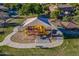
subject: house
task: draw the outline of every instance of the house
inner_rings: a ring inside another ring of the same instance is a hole
[[[60,4],[59,3],[58,8],[64,11],[73,11],[74,8],[70,5],[68,4]]]
[[[1,11],[6,11],[8,8],[3,5],[0,5],[0,11],[3,10]]]
[[[54,23],[59,27],[63,27],[69,29],[79,28],[78,24],[74,21],[66,22],[64,22],[59,20]]]
[[[7,11],[8,8],[2,5],[0,5],[0,17],[1,19],[5,19],[9,17]]]
[[[73,16],[74,14],[73,13],[75,9],[75,8],[70,5],[66,4],[62,4],[58,5],[58,7],[61,11],[60,16]]]
[[[0,5],[0,17],[1,21],[0,19],[1,23],[0,21],[0,27],[5,26],[6,26],[7,18],[8,20],[9,16],[7,12],[7,10],[8,8],[1,4]]]

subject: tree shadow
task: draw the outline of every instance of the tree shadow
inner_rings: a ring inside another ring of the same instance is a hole
[[[4,33],[4,31],[0,31],[0,34],[3,35]]]
[[[64,37],[64,39],[79,39],[79,36],[75,37]]]
[[[11,54],[5,53],[4,51],[0,50],[0,56],[14,56]]]
[[[7,27],[11,27],[9,26],[14,27],[20,25],[19,23],[9,23],[8,22]]]
[[[14,56],[10,54],[0,53],[0,56]]]

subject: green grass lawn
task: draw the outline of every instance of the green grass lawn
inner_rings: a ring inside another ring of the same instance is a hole
[[[4,32],[4,34],[0,34],[0,42],[3,41],[6,36],[12,32],[13,28],[14,27],[9,27],[7,28],[3,28]]]
[[[36,48],[30,49],[21,49],[13,48],[6,46],[4,46],[0,47],[0,51],[1,49],[2,51],[7,53],[11,55],[19,56],[23,55],[21,56],[34,55],[36,56],[37,55],[50,56],[51,54],[51,56],[64,55],[69,55],[67,56],[72,55],[79,55],[79,39],[64,39],[64,42],[61,46],[53,48],[47,49]]]

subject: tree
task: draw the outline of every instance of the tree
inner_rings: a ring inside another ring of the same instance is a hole
[[[43,11],[42,5],[38,4],[35,4],[34,10],[36,14],[40,14],[44,12]]]
[[[19,11],[21,12],[18,12],[22,15],[26,15],[33,14],[39,14],[43,13],[43,9],[41,5],[39,4],[34,3],[32,4],[23,4],[20,10]]]
[[[50,17],[56,19],[60,12],[59,10],[56,10],[50,13]]]

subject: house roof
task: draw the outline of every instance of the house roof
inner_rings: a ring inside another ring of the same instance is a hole
[[[74,7],[73,7],[70,5],[58,5],[58,8],[64,11],[74,11]]]
[[[49,25],[50,25],[49,21],[47,16],[43,15],[41,16],[39,16],[38,19],[39,20]]]
[[[57,6],[59,7],[57,8],[69,8],[67,7],[71,8],[73,6],[69,5],[65,5],[61,4]]]
[[[5,19],[9,18],[8,14],[5,12],[0,12],[0,18],[3,18],[1,19],[5,18]]]
[[[67,28],[71,28],[71,29],[75,28],[79,28],[77,27],[79,26],[71,22],[69,22],[69,25],[68,23]]]
[[[65,22],[57,21],[56,24],[58,26],[62,26],[66,28],[72,28],[70,29],[74,28],[78,28],[78,25],[72,22]]]
[[[0,5],[0,9],[3,10],[9,9],[7,7]]]

